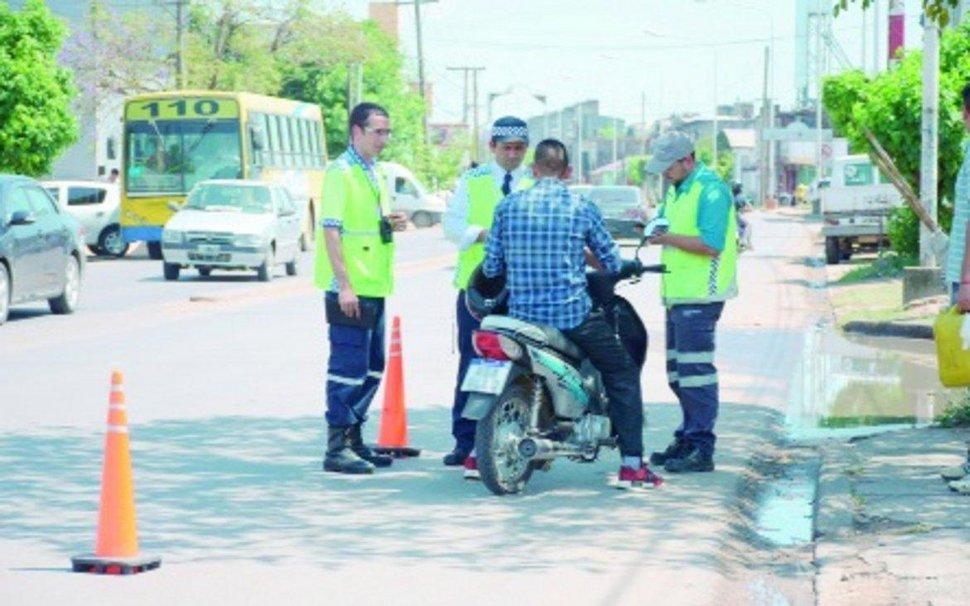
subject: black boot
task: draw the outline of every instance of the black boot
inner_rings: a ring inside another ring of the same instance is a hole
[[[470,453],[460,450],[457,446],[454,450],[443,457],[443,464],[446,466],[462,466]]]
[[[712,472],[715,468],[712,455],[702,453],[697,447],[691,447],[687,452],[676,458],[671,458],[666,461],[665,470],[671,473],[696,472]]]
[[[346,434],[348,447],[359,457],[377,467],[390,467],[394,459],[390,456],[376,453],[367,446],[362,439],[362,433],[361,424],[356,424],[348,428]]]
[[[375,467],[367,461],[357,456],[347,445],[347,428],[328,427],[328,444],[323,466],[325,471],[349,474],[372,474]]]
[[[684,440],[676,439],[662,452],[653,452],[650,456],[649,460],[651,464],[661,466],[671,459],[677,458],[683,454],[689,449],[689,445]]]

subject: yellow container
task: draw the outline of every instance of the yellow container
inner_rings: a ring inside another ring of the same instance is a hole
[[[949,309],[940,313],[934,323],[933,330],[937,348],[939,375],[943,385],[949,387],[959,387],[970,386],[970,350],[963,349],[962,339],[960,334],[964,318],[955,305]]]

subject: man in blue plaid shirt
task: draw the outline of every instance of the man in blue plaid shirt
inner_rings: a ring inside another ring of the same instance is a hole
[[[618,248],[607,231],[599,209],[592,202],[569,192],[566,183],[571,174],[566,147],[559,141],[547,138],[535,147],[533,172],[537,182],[531,189],[511,194],[497,206],[486,244],[482,270],[486,277],[494,277],[505,272],[509,298],[509,315],[518,319],[557,328],[583,351],[602,375],[609,401],[611,420],[617,432],[622,462],[618,479],[621,484],[658,485],[663,482],[643,464],[643,414],[639,369],[600,310],[594,309],[586,288],[585,268],[588,250],[605,272],[619,273],[622,263]]]

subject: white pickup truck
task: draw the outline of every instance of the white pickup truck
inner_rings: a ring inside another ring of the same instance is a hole
[[[856,249],[873,249],[887,244],[886,231],[889,215],[893,209],[903,204],[902,198],[895,188],[873,165],[867,155],[852,155],[835,158],[829,185],[820,187],[820,204],[823,221],[822,233],[825,238],[825,255],[827,264],[837,264],[843,260],[848,260]]]

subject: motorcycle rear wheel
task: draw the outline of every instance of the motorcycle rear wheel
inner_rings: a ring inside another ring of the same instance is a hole
[[[498,401],[485,417],[477,423],[475,445],[477,460],[481,481],[494,494],[499,496],[518,493],[524,488],[531,476],[534,468],[530,461],[520,456],[517,447],[519,440],[525,436],[530,417],[531,397],[530,388],[520,384],[513,384],[501,394]]]

